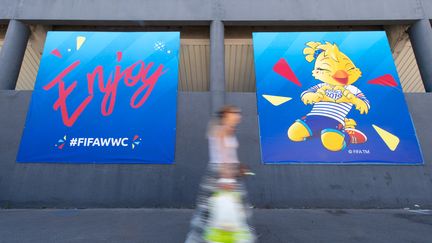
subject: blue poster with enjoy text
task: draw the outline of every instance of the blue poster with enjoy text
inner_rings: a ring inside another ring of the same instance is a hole
[[[176,107],[178,76],[178,61],[180,40],[179,32],[71,32],[48,32],[20,146],[17,158],[17,162],[59,162],[84,163],[174,163],[176,125]]]
[[[395,164],[422,164],[423,160],[416,134],[405,100],[385,31],[353,31],[351,32],[297,32],[275,33],[253,33],[253,41],[256,77],[257,99],[262,157],[263,163],[278,163],[365,164],[372,163]]]

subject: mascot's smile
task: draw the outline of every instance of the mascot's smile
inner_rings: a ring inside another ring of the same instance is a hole
[[[341,84],[346,85],[348,82],[348,78],[349,76],[347,72],[343,70],[339,70],[331,77],[335,80]]]

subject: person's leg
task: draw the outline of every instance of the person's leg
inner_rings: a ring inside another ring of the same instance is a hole
[[[200,186],[197,197],[196,209],[195,210],[190,223],[190,230],[186,238],[185,243],[204,243],[206,242],[204,238],[205,231],[208,225],[209,219],[209,206],[208,208],[209,201],[208,201],[211,196],[216,190],[217,185],[218,175],[219,168],[217,164],[209,164],[206,173],[201,181]]]
[[[247,235],[245,236],[247,237],[241,237],[239,238],[244,238],[244,241],[238,240],[238,242],[242,242],[251,243],[256,242],[257,237],[253,223],[252,216],[253,212],[252,211],[252,206],[249,201],[248,198],[246,188],[243,182],[241,180],[240,185],[240,190],[242,199],[242,203],[245,210],[245,214],[246,218],[245,217],[247,228],[243,234]]]

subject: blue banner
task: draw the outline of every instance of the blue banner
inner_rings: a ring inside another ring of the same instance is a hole
[[[180,40],[179,32],[48,32],[20,146],[17,162],[115,163],[174,163],[176,117],[176,107],[178,76],[178,61]]]
[[[404,97],[385,31],[359,31],[357,32],[301,32],[279,33],[254,33],[253,37],[260,135],[263,163],[361,163],[412,164],[422,164],[423,160],[415,132]]]

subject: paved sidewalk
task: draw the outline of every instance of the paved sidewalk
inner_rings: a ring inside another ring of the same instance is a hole
[[[11,243],[16,243],[85,242],[93,243],[102,242],[134,242],[157,243],[172,243],[183,242],[187,232],[192,210],[179,209],[49,209],[43,210],[29,209],[0,210],[0,242]],[[345,242],[383,242],[402,243],[415,242],[428,243],[432,242],[432,211],[384,210],[351,210],[275,209],[260,210],[254,210],[254,222],[261,242],[267,243],[292,242]]]

